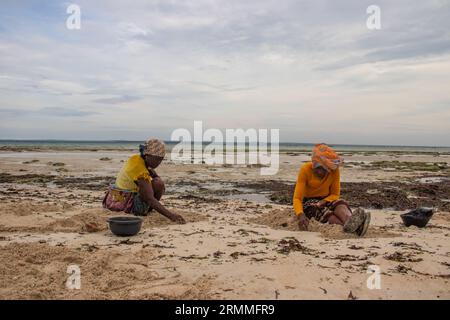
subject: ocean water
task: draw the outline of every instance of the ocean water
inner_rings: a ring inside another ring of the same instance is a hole
[[[14,148],[47,149],[76,150],[138,150],[139,145],[144,141],[87,141],[65,140],[0,140],[0,148],[6,149],[10,147]],[[388,152],[411,153],[450,153],[450,147],[409,146],[368,145],[334,144],[330,144],[335,150],[343,152],[347,151],[364,152]],[[314,144],[310,143],[279,143],[279,150],[282,152],[290,152],[309,151],[313,148]],[[179,142],[165,141],[169,150]],[[210,143],[204,143],[205,146]]]

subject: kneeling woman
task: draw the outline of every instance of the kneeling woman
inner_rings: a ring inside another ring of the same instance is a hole
[[[140,154],[136,154],[130,157],[118,174],[115,185],[111,186],[106,195],[103,201],[103,206],[108,209],[114,211],[122,211],[136,215],[145,216],[153,209],[173,221],[183,224],[186,220],[180,215],[172,212],[166,208],[159,202],[165,190],[164,183],[154,170],[158,167],[164,158],[165,154],[165,143],[156,139],[150,139],[145,144],[140,146]]]
[[[340,199],[340,178],[339,165],[343,162],[333,149],[324,144],[319,144],[314,147],[312,154],[312,161],[304,164],[299,171],[293,199],[294,210],[298,218],[299,227],[305,231],[308,227],[309,219],[313,218],[322,223],[338,224],[344,226],[344,232],[356,234],[362,236],[366,233],[370,222],[370,213],[358,208],[352,212],[348,204],[344,200]]]

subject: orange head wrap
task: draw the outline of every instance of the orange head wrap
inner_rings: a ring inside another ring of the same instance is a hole
[[[325,144],[321,143],[314,146],[312,153],[312,159],[313,167],[321,166],[328,171],[332,171],[336,170],[343,161],[334,150]]]

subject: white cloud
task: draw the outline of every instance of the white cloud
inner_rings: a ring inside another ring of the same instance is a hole
[[[64,137],[79,138],[143,139],[156,127],[162,138],[169,138],[172,130],[181,126],[191,128],[193,120],[203,120],[207,127],[279,127],[283,141],[315,141],[327,139],[334,143],[448,144],[450,97],[448,90],[450,67],[450,23],[450,5],[445,2],[421,2],[413,6],[407,1],[380,1],[383,27],[380,31],[368,31],[365,25],[367,1],[354,0],[341,2],[321,0],[313,2],[293,1],[137,1],[131,6],[122,1],[80,1],[83,22],[81,31],[65,30],[63,3],[56,5],[47,4],[38,10],[26,4],[18,5],[11,1],[3,6],[0,15],[0,84],[2,119],[0,134],[4,138],[33,137],[33,127],[44,138]],[[38,110],[59,112],[60,118],[57,124],[42,111],[37,122]],[[32,110],[28,116],[10,110]]]

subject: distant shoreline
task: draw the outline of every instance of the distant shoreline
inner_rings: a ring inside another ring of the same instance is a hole
[[[139,144],[144,142],[144,140],[77,140],[55,139],[0,139],[0,146],[11,144]],[[329,145],[339,147],[354,147],[358,148],[362,147],[377,148],[440,148],[446,148],[450,149],[450,146],[433,146],[411,145],[399,145],[369,144],[351,144],[333,143],[329,143]],[[288,146],[313,146],[317,143],[305,142],[280,142],[280,147],[281,145]],[[164,143],[174,145],[178,143],[178,141],[164,140]],[[210,143],[204,142],[205,145]]]
[[[138,147],[144,141],[113,140],[109,141],[105,140],[0,140],[0,151],[21,152],[64,151],[89,151],[93,152],[100,151],[137,151]],[[329,144],[337,150],[341,152],[371,154],[378,153],[407,154],[450,154],[450,147],[438,146],[398,146],[376,145]],[[283,142],[279,144],[279,152],[284,153],[299,153],[310,152],[314,143],[299,143]],[[165,141],[169,150],[180,142],[170,141]],[[204,147],[210,143],[203,143]],[[246,151],[249,149],[247,144]]]

